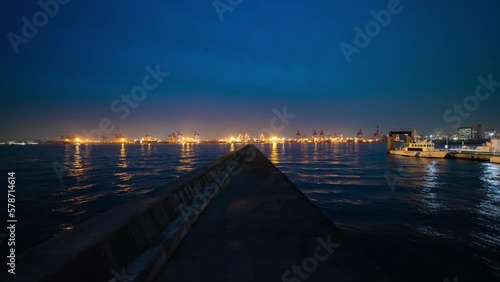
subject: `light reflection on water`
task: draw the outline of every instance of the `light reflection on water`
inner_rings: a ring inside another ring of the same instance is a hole
[[[454,275],[461,277],[461,281],[490,281],[493,275],[500,279],[500,166],[495,164],[445,159],[429,159],[409,158],[387,155],[385,144],[326,144],[318,143],[277,146],[263,145],[259,147],[288,177],[340,227],[378,261],[390,274],[395,281],[442,281],[444,277]],[[390,189],[384,174],[392,174],[396,180],[394,193]],[[409,268],[407,264],[415,264],[414,268]],[[449,269],[455,269],[455,273],[449,273]]]
[[[194,148],[195,144],[187,143],[182,143],[184,144],[180,144],[181,148],[180,151],[179,164],[176,168],[178,172],[183,173],[184,173],[191,170],[193,165],[195,154]],[[234,145],[232,145],[233,150],[234,149]]]
[[[472,276],[480,277],[488,270],[499,274],[500,232],[500,165],[467,161],[408,158],[386,155],[386,144],[289,144],[278,143],[257,145],[274,163],[349,236],[357,243],[385,269],[394,270],[395,281],[442,281],[444,277],[459,276],[465,281]],[[159,185],[169,181],[228,152],[243,147],[237,144],[178,144],[172,145],[150,144],[134,145],[94,145],[91,150],[82,145],[24,147],[15,150],[39,150],[17,155],[20,162],[36,159],[24,173],[23,179],[31,189],[17,191],[19,200],[36,198],[45,200],[30,202],[30,207],[35,211],[26,216],[23,228],[25,247],[30,247],[40,240],[71,229],[80,222],[97,215],[127,200],[133,199]],[[60,184],[50,165],[52,161],[62,162],[68,170]],[[393,193],[385,177],[386,173],[397,177]],[[0,149],[0,160],[11,160],[9,153]],[[443,269],[454,269],[456,273],[447,272],[443,275]]]
[[[118,189],[117,188],[117,193],[121,193],[126,192],[132,189],[133,185],[129,182],[132,176],[128,171],[128,166],[126,152],[126,146],[125,144],[121,144],[119,157],[118,159],[117,166],[119,170],[114,173],[114,175],[117,179],[119,181],[115,184]],[[150,149],[148,149],[148,153],[150,153]]]
[[[45,145],[14,148],[20,164],[30,164],[23,172],[24,186],[29,188],[18,192],[20,202],[25,202],[26,220],[20,223],[23,230],[21,237],[24,243],[20,250],[30,247],[57,234],[71,230],[79,223],[97,215],[127,200],[132,199],[184,174],[189,171],[229,152],[229,145],[209,144],[202,146],[192,144],[176,145],[159,144],[77,145],[70,144],[66,145]],[[0,169],[14,169],[11,154],[12,148],[0,147]],[[59,182],[53,163],[61,170],[62,182]],[[10,160],[10,167],[3,167],[9,163],[3,160]],[[233,151],[241,147],[233,145]]]
[[[437,161],[433,160],[432,159],[431,163],[426,166],[426,173],[424,177],[423,187],[421,188],[423,206],[422,211],[424,213],[432,213],[436,211],[439,211],[442,207],[438,200],[436,191],[439,187],[439,169],[437,165]]]

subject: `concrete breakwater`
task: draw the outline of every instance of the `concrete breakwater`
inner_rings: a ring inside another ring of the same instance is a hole
[[[70,232],[58,236],[20,254],[15,281],[146,281],[150,280],[187,233],[202,211],[228,179],[231,172],[237,168],[248,149],[248,146],[240,150],[228,154],[201,168],[191,172],[165,185],[161,186],[139,199],[119,206],[93,219],[83,223]],[[127,280],[123,280],[124,273],[126,269]]]

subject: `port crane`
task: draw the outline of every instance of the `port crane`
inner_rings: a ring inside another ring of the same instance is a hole
[[[373,136],[374,136],[375,139],[379,139],[380,136],[379,131],[379,127],[377,124],[377,129]]]
[[[363,133],[361,128],[357,133],[357,138],[363,138]]]
[[[317,131],[315,129],[313,132],[313,139],[316,139],[318,134],[317,135]]]

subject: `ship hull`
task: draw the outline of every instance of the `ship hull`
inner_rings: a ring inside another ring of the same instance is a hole
[[[412,157],[429,158],[445,158],[448,154],[448,152],[434,151],[436,152],[429,152],[409,151],[403,151],[391,150],[390,153],[392,155],[396,155],[408,157]]]
[[[500,156],[494,156],[490,158],[490,162],[500,164]]]
[[[448,154],[448,152],[436,151],[434,152],[420,152],[418,155],[418,157],[423,158],[445,158]]]
[[[401,151],[391,150],[390,153],[392,155],[404,156],[409,157],[416,157],[419,152],[409,151]]]

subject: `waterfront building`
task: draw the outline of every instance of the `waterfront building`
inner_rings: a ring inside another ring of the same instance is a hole
[[[474,129],[471,127],[460,127],[459,129],[458,127],[457,133],[458,137],[457,140],[465,141],[472,140],[474,136]]]
[[[484,138],[492,138],[496,136],[497,136],[497,130],[494,128],[489,128],[484,130]]]

